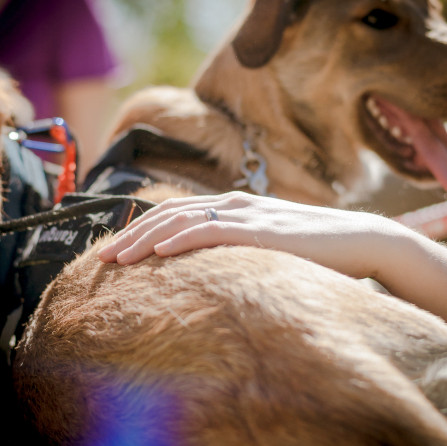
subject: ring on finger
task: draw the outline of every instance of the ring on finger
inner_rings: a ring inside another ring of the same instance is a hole
[[[211,221],[217,221],[219,220],[217,212],[215,208],[206,208],[205,211],[205,215],[208,222]]]

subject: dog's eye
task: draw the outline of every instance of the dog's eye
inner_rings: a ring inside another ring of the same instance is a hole
[[[388,29],[394,26],[398,23],[399,19],[397,16],[387,11],[380,9],[374,9],[368,13],[366,16],[362,18],[362,22],[369,26],[374,28],[380,30]]]

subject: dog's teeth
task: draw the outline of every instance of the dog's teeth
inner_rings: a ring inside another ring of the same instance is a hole
[[[413,141],[411,137],[408,136],[404,138],[404,142],[409,145],[412,145],[413,143]]]
[[[394,138],[399,139],[402,137],[402,131],[399,127],[395,126],[391,128],[391,134]]]
[[[388,119],[384,116],[380,116],[378,120],[379,124],[385,129],[388,129],[389,127],[388,123]]]
[[[373,116],[377,118],[380,114],[380,110],[376,102],[373,98],[369,98],[367,101],[367,107],[368,109],[372,115]]]
[[[369,97],[367,100],[367,104],[368,108],[373,108],[375,106],[376,102],[372,97]]]
[[[370,110],[373,117],[378,118],[381,114],[380,110],[378,108]]]

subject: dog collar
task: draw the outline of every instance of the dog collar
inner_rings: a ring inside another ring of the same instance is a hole
[[[218,103],[209,102],[210,105],[223,114],[233,123],[237,126],[245,137],[243,144],[243,148],[244,152],[241,160],[239,170],[243,177],[234,181],[232,185],[237,189],[246,187],[252,192],[262,196],[274,196],[268,193],[269,180],[266,173],[267,167],[267,163],[262,155],[261,155],[254,150],[251,142],[251,138],[247,137],[247,125],[239,120],[235,114],[223,103]]]

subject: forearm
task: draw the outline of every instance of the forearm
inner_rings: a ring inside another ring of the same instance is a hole
[[[257,246],[285,251],[310,260],[355,278],[374,278],[395,295],[447,319],[447,248],[437,244],[394,221],[377,215],[304,205],[281,200],[234,192],[218,196],[192,197],[168,201],[147,212],[116,237],[112,243],[98,253],[102,261],[124,264],[135,263],[154,253],[160,256],[173,256],[193,249],[208,248],[223,244]],[[207,221],[205,209],[213,207],[218,216],[218,221]]]
[[[447,320],[447,247],[419,234],[392,220],[374,214],[342,212],[335,210],[327,210],[313,223],[312,228],[318,236],[309,236],[309,231],[303,239],[303,228],[298,228],[295,239],[296,254],[307,258],[353,277],[360,278],[370,277],[382,284],[390,293],[433,313]],[[330,221],[324,222],[324,216],[330,216]],[[324,228],[317,228],[321,222]]]
[[[395,235],[391,237],[384,237],[381,242],[383,246],[381,258],[376,260],[377,266],[374,278],[384,286],[393,294],[406,300],[447,320],[447,247],[432,241],[425,237],[403,228],[397,230]]]
[[[102,154],[103,146],[101,139],[108,116],[109,110],[112,105],[112,90],[106,78],[91,78],[67,82],[59,87],[57,94],[59,112],[64,118],[73,131],[79,141],[80,159],[78,167],[78,174],[81,183],[86,174]]]

